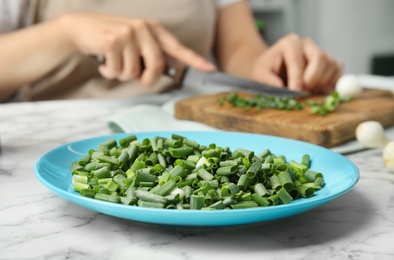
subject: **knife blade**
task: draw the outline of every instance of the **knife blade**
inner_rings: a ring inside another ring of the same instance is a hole
[[[190,67],[186,69],[186,71],[183,80],[184,85],[192,84],[206,87],[215,86],[225,86],[236,90],[250,92],[256,94],[275,96],[298,97],[307,95],[307,92],[302,92],[292,91],[286,88],[281,88],[249,80],[243,78],[237,77],[217,71],[213,72],[202,72]]]
[[[173,78],[174,82],[174,89],[176,89],[189,85],[205,87],[220,86],[228,87],[231,89],[248,92],[256,94],[275,96],[300,97],[309,95],[309,92],[293,91],[286,88],[281,88],[234,76],[219,71],[209,72],[203,72],[188,66],[182,63],[166,57],[166,65],[163,74]],[[101,63],[105,63],[105,57],[99,56],[95,56],[96,60]]]

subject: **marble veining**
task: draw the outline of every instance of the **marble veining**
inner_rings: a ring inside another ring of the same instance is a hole
[[[4,104],[0,106],[0,139],[2,150],[0,157],[0,259],[135,259],[186,260],[209,259],[311,259],[394,260],[394,175],[385,168],[381,156],[381,150],[376,149],[345,155],[360,169],[360,179],[354,189],[335,200],[323,206],[302,214],[274,221],[243,226],[215,228],[196,228],[161,226],[135,222],[105,215],[91,211],[60,198],[45,187],[35,178],[33,170],[34,164],[38,157],[45,152],[64,143],[99,135],[111,134],[106,124],[109,116],[123,108],[144,103],[160,105],[174,96],[161,96],[156,98],[113,101],[68,101]]]

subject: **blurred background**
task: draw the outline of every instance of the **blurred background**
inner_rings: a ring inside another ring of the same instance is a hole
[[[394,0],[250,0],[258,24],[267,42],[272,43],[284,35],[293,32],[305,37],[310,37],[329,53],[345,64],[344,72],[354,74],[371,74],[387,76],[394,76]]]

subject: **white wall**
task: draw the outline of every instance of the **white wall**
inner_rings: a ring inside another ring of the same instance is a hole
[[[283,34],[291,32],[295,32],[303,36],[311,37],[323,48],[345,64],[345,72],[359,74],[370,73],[371,59],[374,54],[394,54],[394,0],[275,0],[280,2],[283,7],[276,11],[278,17],[282,16],[282,21],[277,29]],[[273,0],[252,0],[251,4],[256,10],[257,17],[261,13],[263,13],[260,17],[264,18],[264,10],[263,4],[269,5],[273,5]],[[278,35],[268,33],[269,41],[273,41],[278,38]],[[261,5],[256,9],[256,3]]]

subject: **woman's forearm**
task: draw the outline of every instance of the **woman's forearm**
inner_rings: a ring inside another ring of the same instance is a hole
[[[16,32],[0,36],[0,101],[4,99],[25,84],[38,80],[76,52],[86,55],[101,55],[106,58],[106,62],[98,67],[99,72],[106,78],[125,81],[138,80],[144,85],[149,86],[159,79],[163,72],[164,66],[164,56],[168,55],[192,67],[205,71],[211,71],[215,69],[214,65],[183,44],[170,32],[157,22],[145,19],[89,13],[70,13],[52,21],[38,25]],[[141,58],[145,66],[141,68]]]
[[[267,46],[256,28],[253,16],[248,5],[247,1],[242,1],[236,3],[222,9],[219,13],[215,49],[215,55],[219,64],[221,69],[226,72],[235,75],[243,77],[250,77],[250,72],[256,57],[264,51],[267,47]]]
[[[310,39],[304,39],[295,34],[290,34],[281,38],[271,46],[268,47],[258,32],[254,22],[252,13],[246,1],[244,0],[222,9],[219,13],[217,35],[216,56],[220,66],[225,72],[259,81],[268,84],[280,87],[287,87],[293,90],[304,90],[323,93],[332,91],[338,78],[342,73],[342,69],[343,65],[326,53]]]
[[[45,75],[71,55],[76,49],[68,38],[62,26],[63,26],[62,18],[40,24],[14,32],[6,34],[0,36],[0,100],[5,99],[25,84],[33,82]]]

